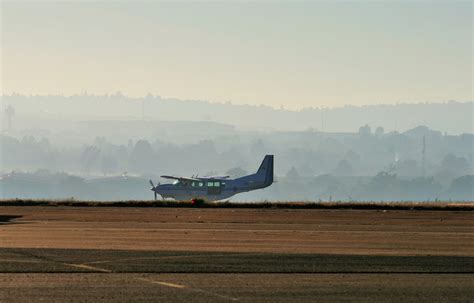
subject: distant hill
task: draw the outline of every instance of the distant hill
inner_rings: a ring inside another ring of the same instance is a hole
[[[12,105],[15,109],[17,120],[27,121],[33,119],[42,119],[46,121],[53,119],[92,120],[149,120],[172,121],[202,121],[215,122],[233,125],[239,128],[258,130],[298,130],[313,129],[328,132],[356,132],[361,125],[367,124],[372,127],[372,131],[379,126],[383,127],[386,132],[395,130],[403,132],[419,125],[425,125],[432,129],[440,130],[449,134],[473,133],[473,124],[474,106],[472,101],[464,102],[451,101],[444,103],[420,103],[412,104],[404,103],[391,105],[349,106],[322,109],[316,108],[308,108],[297,111],[271,108],[267,106],[237,105],[229,103],[212,103],[208,101],[168,99],[150,95],[142,98],[131,98],[118,93],[111,95],[98,96],[85,94],[66,97],[62,96],[25,96],[16,94],[0,96],[3,106]]]

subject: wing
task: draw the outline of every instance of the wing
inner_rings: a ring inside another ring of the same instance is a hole
[[[200,181],[200,179],[185,177],[180,177],[167,175],[163,175],[160,177],[167,179],[179,180],[190,181]]]
[[[227,179],[231,176],[225,175],[217,175],[213,176],[206,176],[202,178],[209,179]]]

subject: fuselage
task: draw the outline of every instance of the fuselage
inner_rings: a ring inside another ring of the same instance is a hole
[[[269,186],[271,184],[262,184],[247,182],[242,182],[237,179],[201,179],[201,181],[178,181],[172,184],[164,184],[157,186],[156,191],[164,198],[172,198],[178,200],[189,200],[193,199],[214,200],[221,200],[229,198],[236,194],[262,188]]]
[[[227,178],[205,177],[201,178],[178,178],[174,183],[168,184],[163,184],[156,186],[153,190],[164,198],[172,198],[178,200],[184,200],[201,199],[209,201],[215,201],[229,198],[236,194],[253,190],[264,188],[270,186],[273,182],[273,155],[267,155],[262,162],[257,172],[253,174],[238,178],[233,179]]]

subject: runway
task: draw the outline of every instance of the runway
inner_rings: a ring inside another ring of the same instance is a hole
[[[143,301],[158,300],[178,302],[192,301],[297,302],[371,301],[404,302],[471,302],[474,298],[474,217],[472,211],[402,211],[356,210],[208,209],[149,208],[0,207],[0,301],[62,301]]]

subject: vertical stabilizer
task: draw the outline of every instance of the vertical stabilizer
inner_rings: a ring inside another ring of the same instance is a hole
[[[266,155],[261,164],[256,174],[259,179],[264,179],[264,187],[271,185],[273,183],[274,169],[274,156],[272,155]]]

